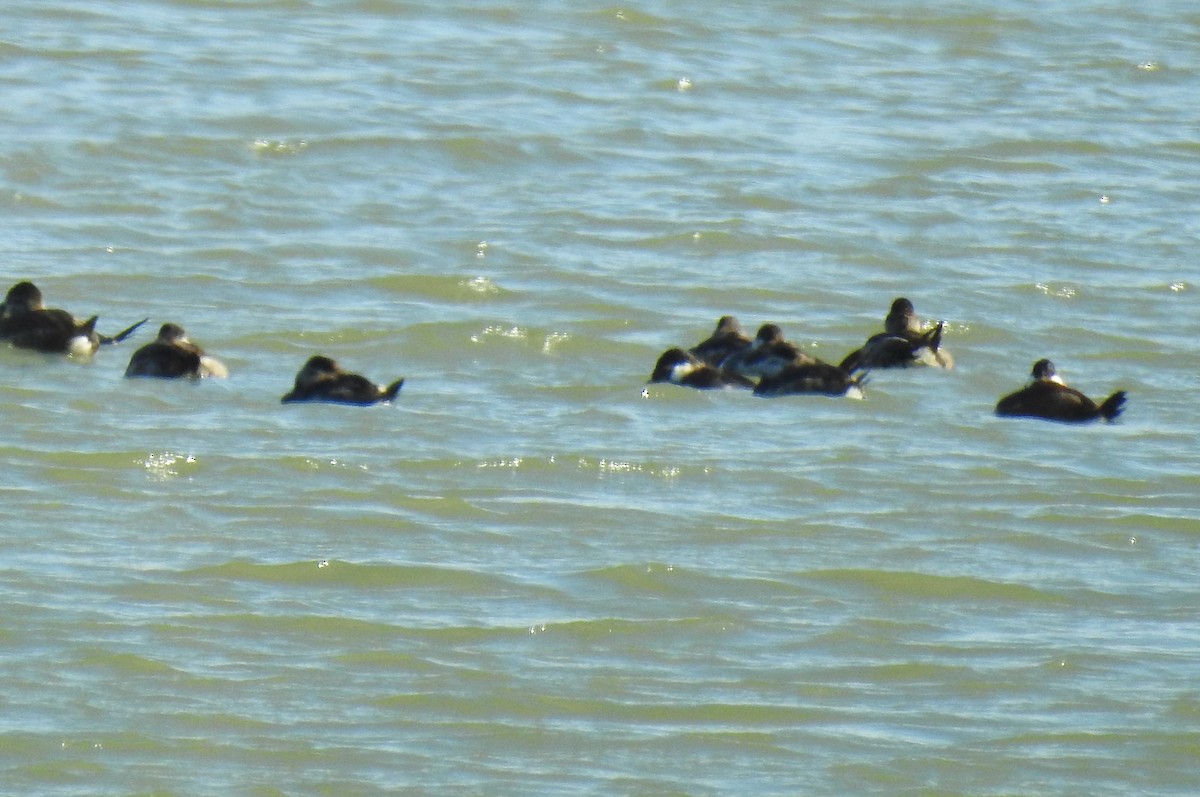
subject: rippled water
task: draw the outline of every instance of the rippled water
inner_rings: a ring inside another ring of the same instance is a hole
[[[836,2],[626,6],[313,0],[90,3],[9,2],[0,43],[0,203],[7,283],[32,278],[53,305],[100,318],[109,333],[150,315],[147,332],[84,363],[0,348],[4,524],[0,525],[0,779],[11,794],[1193,795],[1200,789],[1196,595],[1200,508],[1196,421],[1197,355],[1200,15],[1190,4]],[[956,371],[874,372],[864,401],[699,392],[643,384],[662,349],[698,342],[726,312],[750,328],[771,320],[815,354],[836,361],[879,327],[891,299],[903,295],[946,326]],[[995,419],[990,410],[1045,355],[1088,394],[1130,393],[1119,423],[1084,427]],[[127,355],[170,319],[231,367],[230,380],[181,385],[122,379]],[[407,377],[399,402],[385,407],[280,406],[298,366],[319,351],[381,382]]]

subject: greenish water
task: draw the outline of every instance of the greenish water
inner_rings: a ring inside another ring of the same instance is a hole
[[[229,380],[179,384],[123,380],[126,358],[151,332],[80,363],[1,348],[0,780],[10,794],[335,795],[1193,795],[1200,789],[1196,598],[1200,479],[1194,392],[1199,386],[1195,192],[1200,180],[1200,15],[1182,1],[1131,8],[1095,3],[737,3],[726,6],[309,2],[9,3],[0,44],[0,211],[8,283],[32,278],[50,301],[115,331],[142,317],[178,323],[232,370]],[[872,373],[865,402],[705,393],[644,384],[660,351],[706,337],[718,315],[735,313],[750,330],[769,320],[816,355],[836,361],[879,327],[891,299],[904,295],[925,318],[944,319],[957,370]],[[1128,390],[1131,403],[1118,424],[1080,427],[996,419],[990,410],[1045,355],[1089,395]],[[319,351],[381,382],[407,377],[394,407],[280,406],[299,365]]]

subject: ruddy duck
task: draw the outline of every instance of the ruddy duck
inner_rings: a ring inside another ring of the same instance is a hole
[[[754,390],[755,396],[772,397],[800,394],[814,394],[832,396],[842,396],[859,399],[863,398],[862,386],[865,382],[865,373],[854,377],[838,366],[822,362],[805,364],[797,364],[785,367],[775,375],[763,377]]]
[[[940,346],[944,328],[944,322],[939,321],[933,329],[924,332],[912,304],[908,299],[902,297],[894,300],[884,323],[885,331],[870,337],[864,345],[847,356],[841,363],[841,367],[849,373],[872,368],[891,368],[917,366],[926,366],[950,369],[954,367],[953,359],[949,352]]]
[[[740,324],[735,317],[727,315],[719,319],[712,335],[688,351],[703,362],[714,367],[719,367],[731,356],[748,348],[752,341],[742,333]]]
[[[754,340],[750,346],[730,356],[722,365],[723,369],[743,376],[764,378],[775,376],[786,368],[797,365],[811,365],[821,363],[818,359],[802,351],[794,344],[786,340],[780,327],[774,324],[765,324],[759,328]]]
[[[754,388],[754,382],[737,374],[727,373],[705,362],[697,356],[679,348],[672,348],[661,355],[649,380],[650,383],[668,383],[702,389],[715,389],[731,387]]]
[[[326,356],[312,356],[297,374],[293,389],[281,398],[282,403],[310,401],[340,403],[356,405],[369,405],[381,402],[389,402],[395,399],[404,381],[403,377],[385,387],[376,384],[361,375],[347,372],[335,361]]]
[[[1068,387],[1058,374],[1052,362],[1047,359],[1041,359],[1035,363],[1032,369],[1033,380],[1024,388],[1002,398],[995,407],[995,414],[1005,417],[1032,417],[1064,422],[1086,422],[1101,418],[1111,422],[1121,414],[1126,400],[1126,392],[1116,391],[1099,405],[1078,390]]]
[[[156,340],[138,349],[132,356],[125,373],[125,377],[146,377],[169,378],[189,377],[193,378],[212,377],[222,378],[228,376],[228,371],[223,364],[208,355],[198,346],[189,341],[183,328],[173,323],[162,324]]]
[[[101,345],[114,344],[124,340],[149,319],[144,319],[112,337],[98,334],[95,329],[98,316],[94,316],[81,323],[66,310],[45,308],[41,291],[30,281],[16,283],[9,291],[0,307],[0,340],[6,340],[16,347],[47,353],[64,353],[76,355],[91,355]]]

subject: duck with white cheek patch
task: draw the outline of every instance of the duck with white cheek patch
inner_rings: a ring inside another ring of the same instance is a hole
[[[1053,363],[1048,358],[1036,361],[1032,369],[1032,381],[1025,387],[1000,399],[995,408],[996,415],[1003,417],[1025,417],[1072,423],[1086,422],[1101,419],[1111,422],[1120,415],[1126,402],[1126,392],[1117,391],[1098,404],[1080,391],[1068,386],[1058,374]]]
[[[120,343],[149,319],[144,319],[114,336],[105,336],[96,332],[97,315],[81,322],[66,310],[46,308],[41,291],[30,281],[22,281],[11,287],[0,307],[0,341],[7,341],[14,347],[46,353],[59,353],[82,357],[92,355],[100,346]]]

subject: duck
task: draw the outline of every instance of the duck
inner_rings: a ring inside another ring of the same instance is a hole
[[[762,378],[774,376],[786,368],[795,365],[813,365],[821,361],[802,351],[796,345],[785,339],[782,329],[776,324],[768,323],[761,326],[750,346],[730,356],[721,366],[724,370],[744,376]]]
[[[788,395],[811,394],[860,399],[864,397],[862,388],[865,383],[866,374],[851,375],[839,366],[819,361],[811,363],[799,363],[787,366],[772,375],[763,377],[754,389],[754,395],[762,397],[775,397]]]
[[[672,348],[663,353],[658,360],[648,383],[668,383],[700,389],[743,388],[751,389],[755,387],[754,381],[737,374],[729,373],[704,361],[699,357],[681,348]]]
[[[15,347],[47,353],[62,353],[79,356],[90,356],[101,346],[118,343],[126,339],[149,319],[143,319],[114,336],[105,336],[96,332],[97,315],[81,322],[66,310],[46,308],[42,292],[31,281],[21,281],[12,286],[0,306],[0,340],[7,341]]]
[[[324,402],[357,405],[370,405],[394,400],[405,380],[401,378],[386,386],[377,385],[361,375],[345,371],[334,359],[321,355],[311,357],[297,374],[293,389],[281,398],[281,403],[304,402]]]
[[[953,356],[941,345],[945,322],[940,321],[930,330],[925,331],[911,301],[903,297],[894,300],[884,322],[884,332],[871,336],[861,348],[851,352],[839,365],[849,373],[872,368],[893,368],[917,366],[927,366],[948,369],[954,368]]]
[[[1000,399],[995,408],[995,415],[1003,417],[1029,417],[1069,423],[1088,422],[1101,418],[1109,422],[1115,420],[1123,411],[1127,396],[1126,391],[1117,391],[1098,404],[1080,391],[1068,386],[1058,374],[1055,365],[1048,359],[1043,358],[1035,362],[1031,371],[1032,381],[1025,387]]]
[[[743,333],[737,317],[726,315],[719,318],[712,334],[706,339],[692,347],[689,352],[703,362],[714,367],[720,367],[729,357],[750,347],[753,342]]]
[[[206,377],[223,378],[228,376],[228,371],[222,363],[206,354],[204,350],[189,340],[183,327],[173,323],[164,323],[160,328],[157,339],[135,351],[130,360],[125,373],[125,377],[188,378],[201,378]]]

